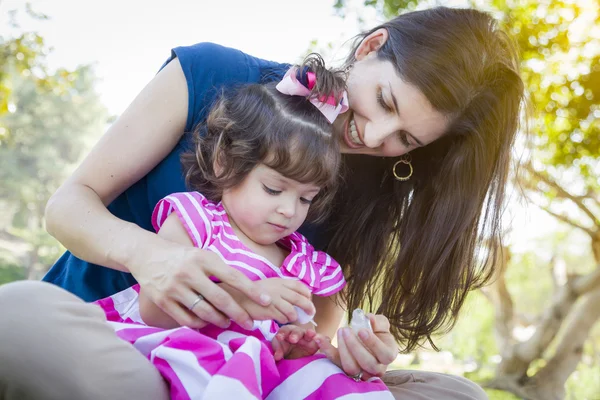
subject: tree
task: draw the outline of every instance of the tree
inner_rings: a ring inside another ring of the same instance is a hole
[[[61,82],[53,79],[53,75],[49,74],[45,59],[49,51],[42,37],[34,32],[23,32],[15,37],[5,37],[0,35],[0,116],[14,109],[14,103],[12,97],[14,90],[11,80],[11,74],[20,74],[31,79],[41,88],[61,88]],[[10,10],[10,28],[18,29],[17,17],[20,11],[24,11],[27,16],[39,20],[45,20],[49,18],[45,14],[34,11],[29,3],[25,3],[24,10]],[[0,124],[0,145],[9,136],[10,132],[8,128]],[[68,74],[68,71],[63,71],[63,74]]]
[[[580,361],[583,345],[596,321],[600,318],[600,309],[597,305],[600,298],[600,34],[600,15],[598,2],[586,2],[493,0],[485,4],[485,9],[492,9],[517,42],[522,62],[522,75],[531,96],[530,126],[532,153],[524,162],[518,184],[522,186],[530,200],[556,218],[587,234],[597,267],[591,270],[583,270],[577,265],[570,265],[567,281],[557,283],[546,310],[533,323],[535,334],[523,342],[516,339],[513,333],[518,314],[504,278],[508,265],[509,248],[505,250],[497,278],[489,294],[496,311],[496,335],[502,359],[489,386],[506,390],[528,399],[563,399],[565,382]],[[410,10],[428,5],[428,1],[366,0],[363,4],[376,8],[388,18],[403,10]],[[336,7],[341,11],[347,6],[347,0],[337,0]],[[482,3],[472,2],[478,8]]]
[[[0,234],[29,243],[31,248],[26,257],[27,276],[31,278],[36,274],[36,268],[41,265],[46,266],[57,258],[61,248],[45,231],[43,221],[45,205],[50,196],[66,178],[73,167],[80,159],[82,153],[105,128],[109,116],[95,90],[96,76],[91,66],[81,66],[72,71],[60,69],[50,74],[43,59],[49,51],[41,37],[33,33],[23,33],[14,38],[0,38],[0,89],[3,93],[0,111],[0,201],[4,210],[11,210],[8,220],[9,227],[0,227]],[[36,14],[36,18],[47,18]]]

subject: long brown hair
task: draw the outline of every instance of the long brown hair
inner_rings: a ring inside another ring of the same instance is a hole
[[[343,159],[346,179],[338,195],[329,230],[332,237],[327,250],[345,269],[348,286],[345,296],[349,312],[360,305],[389,317],[392,335],[409,351],[434,332],[451,328],[469,290],[484,284],[493,272],[495,255],[501,234],[500,223],[511,152],[517,130],[524,87],[520,76],[515,50],[508,37],[488,14],[474,10],[441,7],[404,14],[360,36],[359,41],[380,27],[388,30],[389,38],[376,54],[380,59],[392,62],[403,80],[419,88],[437,111],[447,114],[452,122],[444,136],[435,142],[411,152],[414,174],[408,182],[394,180],[391,167],[398,159],[346,154]],[[348,64],[355,61],[351,55]]]
[[[310,97],[285,95],[279,92],[274,83],[245,85],[228,94],[223,93],[212,108],[205,123],[196,127],[193,137],[194,147],[182,154],[181,159],[188,189],[198,191],[211,200],[219,201],[224,190],[240,184],[255,166],[261,163],[289,178],[304,183],[313,182],[321,188],[310,207],[307,220],[318,222],[327,215],[339,181],[340,154],[338,145],[332,134],[332,126],[322,113],[308,101]],[[315,73],[316,83],[310,95],[319,98],[333,95],[339,100],[345,87],[344,76],[340,70],[328,70],[320,56],[311,53],[297,70],[303,73],[310,71]],[[215,161],[220,168],[215,170]]]

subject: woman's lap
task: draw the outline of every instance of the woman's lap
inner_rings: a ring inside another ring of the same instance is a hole
[[[0,286],[0,352],[0,398],[5,399],[129,399],[133,398],[156,399],[168,399],[168,391],[166,385],[152,364],[131,346],[117,338],[113,330],[105,321],[104,314],[98,306],[86,303],[75,296],[53,285],[42,282],[25,281]],[[396,398],[404,400],[482,400],[487,398],[481,388],[464,378],[422,371],[400,371],[388,371],[384,380]]]

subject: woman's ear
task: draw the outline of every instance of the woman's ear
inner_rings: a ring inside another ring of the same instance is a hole
[[[388,31],[384,28],[380,28],[370,34],[364,38],[358,47],[355,53],[355,59],[359,61],[370,55],[373,56],[383,45],[388,39],[389,35]]]
[[[222,152],[222,150],[218,150],[213,156],[213,169],[214,175],[215,177],[219,177],[222,175],[223,171],[223,165],[218,161],[224,156]]]

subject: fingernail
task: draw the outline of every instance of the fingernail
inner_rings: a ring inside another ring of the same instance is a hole
[[[243,325],[244,325],[245,328],[251,330],[254,326],[254,322],[251,320],[246,320]]]
[[[271,297],[269,295],[265,294],[261,294],[260,296],[260,300],[262,305],[269,305],[271,301]]]
[[[342,327],[341,332],[342,337],[347,338],[349,335],[348,329],[344,328],[343,329]]]
[[[315,343],[316,342],[318,346],[322,346],[320,345],[322,344],[320,339],[315,339]]]
[[[367,330],[361,329],[359,332],[359,337],[363,340],[367,340],[369,337],[369,332]]]

